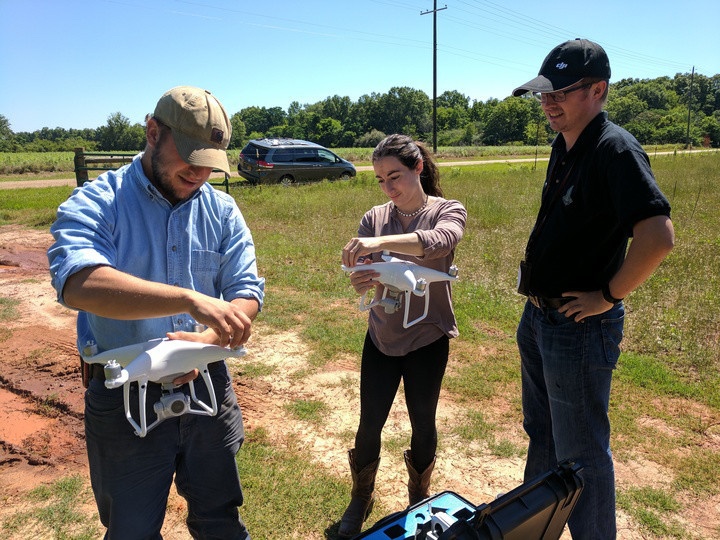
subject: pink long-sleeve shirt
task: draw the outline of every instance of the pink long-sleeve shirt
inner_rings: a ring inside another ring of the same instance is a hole
[[[447,273],[454,260],[455,248],[463,236],[467,215],[466,209],[459,201],[433,198],[431,203],[414,218],[405,230],[393,209],[394,205],[390,202],[372,208],[362,218],[358,233],[359,237],[372,237],[413,232],[419,237],[425,254],[421,257],[393,253],[389,253],[394,257],[416,263],[423,266]],[[425,319],[407,329],[403,325],[405,295],[401,294],[403,305],[396,313],[388,314],[381,305],[371,308],[369,316],[369,335],[380,351],[389,356],[402,356],[436,341],[444,334],[451,338],[459,335],[452,305],[450,281],[441,281],[428,284],[430,297],[428,314]],[[414,320],[423,314],[426,299],[411,294],[409,320]],[[375,262],[381,261],[381,252],[372,255]],[[377,287],[376,295],[383,295],[383,287]]]

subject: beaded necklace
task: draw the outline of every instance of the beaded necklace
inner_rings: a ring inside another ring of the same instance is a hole
[[[404,217],[413,217],[420,213],[427,205],[428,201],[428,197],[426,196],[424,201],[420,208],[419,207],[416,211],[409,213],[405,213],[399,210],[399,209],[395,204],[394,207],[395,211],[400,215]]]

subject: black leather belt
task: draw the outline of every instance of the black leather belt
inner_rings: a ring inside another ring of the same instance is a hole
[[[531,303],[535,306],[541,309],[552,309],[556,310],[574,298],[572,297],[559,297],[555,298],[530,295],[528,298]]]

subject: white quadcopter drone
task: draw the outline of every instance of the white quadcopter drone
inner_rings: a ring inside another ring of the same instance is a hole
[[[86,363],[104,363],[105,385],[109,390],[123,386],[126,418],[135,430],[136,435],[143,437],[161,422],[167,418],[188,414],[215,416],[218,411],[217,401],[207,365],[231,357],[245,356],[246,350],[242,347],[233,349],[207,344],[182,340],[170,340],[166,338],[161,338],[110,350],[97,354],[97,345],[91,342],[84,348],[82,356]],[[173,380],[194,370],[198,369],[206,385],[211,401],[210,406],[197,398],[193,382],[189,382],[190,396],[174,391],[175,387]],[[153,405],[158,419],[148,426],[145,407],[148,381],[162,385],[163,396]],[[139,424],[133,419],[130,409],[129,391],[131,382],[137,382],[139,393]]]
[[[400,309],[402,301],[398,294],[405,292],[405,305],[403,323],[403,328],[408,328],[426,318],[429,310],[429,291],[427,287],[429,283],[441,281],[456,281],[458,277],[458,270],[455,265],[451,266],[448,273],[443,272],[422,266],[412,262],[403,260],[391,256],[385,251],[382,256],[383,261],[349,267],[342,265],[342,269],[348,273],[356,271],[371,270],[381,274],[377,279],[384,287],[382,297],[368,302],[366,298],[367,291],[361,296],[359,307],[361,311],[366,311],[377,305],[383,306],[386,313],[394,313]],[[425,297],[425,304],[424,313],[412,321],[408,320],[411,295]]]

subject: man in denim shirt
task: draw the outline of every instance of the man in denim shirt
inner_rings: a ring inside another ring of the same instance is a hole
[[[61,304],[77,310],[78,349],[93,341],[100,352],[157,338],[182,339],[238,348],[248,341],[252,321],[262,307],[265,279],[258,277],[253,238],[233,198],[206,183],[214,167],[229,172],[226,150],[231,136],[231,125],[222,104],[209,92],[195,87],[175,87],[161,97],[152,116],[147,118],[145,150],[133,162],[75,190],[58,209],[57,220],[50,229],[56,241],[48,251],[52,281]],[[173,475],[178,491],[188,502],[187,526],[194,538],[246,539],[250,538],[237,510],[243,500],[235,458],[245,437],[242,418],[225,361],[208,365],[219,406],[217,416],[185,415],[166,419],[144,437],[137,437],[125,417],[122,389],[106,389],[101,364],[90,365],[85,402],[85,427],[91,479],[101,521],[107,528],[106,539],[159,539]],[[150,382],[147,392],[148,418],[154,418],[153,405],[161,396],[161,387]],[[196,370],[173,381],[183,392],[190,393],[186,383],[198,376]],[[195,382],[196,395],[203,401],[209,399],[206,385],[199,377]]]

